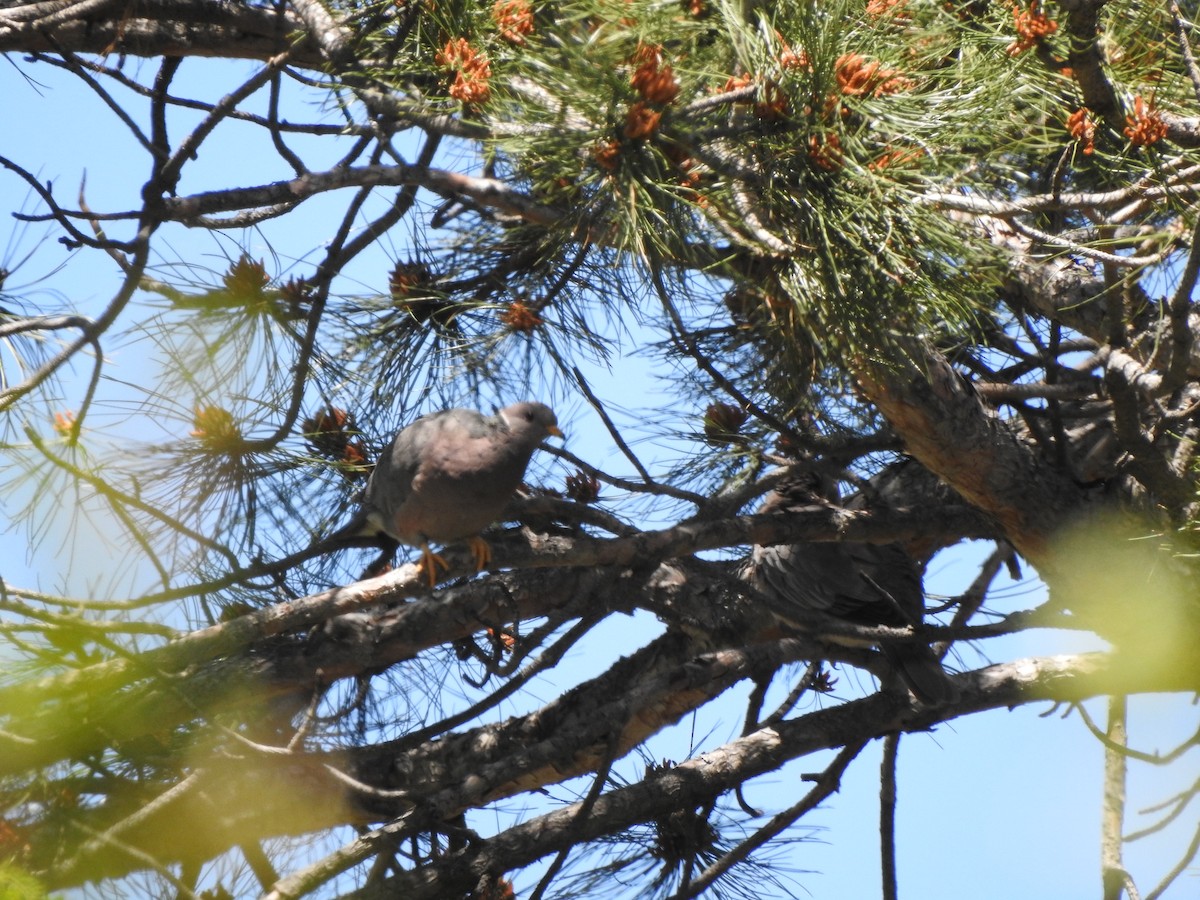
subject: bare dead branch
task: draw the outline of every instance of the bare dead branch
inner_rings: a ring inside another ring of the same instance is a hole
[[[1147,895],[1146,900],[1159,900],[1174,881],[1187,870],[1200,851],[1200,828],[1198,826],[1189,845],[1174,867],[1168,872],[1154,889]]]
[[[889,734],[883,740],[883,750],[880,774],[880,837],[881,895],[884,900],[898,900],[898,885],[896,869],[896,840],[895,836],[897,792],[896,775],[900,734]]]
[[[499,210],[537,224],[554,224],[562,214],[499,180],[469,176],[443,170],[415,166],[395,165],[389,166],[373,165],[364,167],[353,167],[303,175],[290,180],[252,187],[212,191],[185,197],[167,198],[162,201],[161,210],[163,218],[188,223],[207,215],[285,203],[295,203],[324,192],[350,187],[417,186],[448,196],[461,195],[486,208]]]
[[[1104,900],[1119,900],[1129,880],[1122,858],[1122,841],[1126,788],[1126,756],[1122,751],[1114,748],[1126,745],[1127,714],[1125,697],[1116,694],[1108,699],[1108,717],[1101,834],[1101,871]]]

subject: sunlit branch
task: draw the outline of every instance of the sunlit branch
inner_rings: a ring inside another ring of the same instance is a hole
[[[897,539],[919,523],[922,530],[936,525],[957,536],[985,536],[971,510],[938,509],[934,514],[878,510],[871,513],[815,507],[786,515],[745,516],[708,522],[689,522],[672,528],[608,540],[539,537],[525,550],[514,548],[507,563],[517,568],[580,568],[646,566],[654,562],[727,546],[838,539],[888,542]],[[139,671],[171,672],[230,652],[273,635],[307,629],[315,624],[380,603],[429,593],[414,564],[384,576],[255,611],[226,622],[193,631],[166,646],[141,652],[136,666],[125,660],[116,660],[71,673],[25,684],[0,687],[0,703],[15,703],[26,697],[45,697],[71,691],[85,683],[97,688],[106,683],[119,684]],[[444,610],[448,604],[444,595],[437,603]]]
[[[1141,268],[1161,264],[1178,249],[1172,244],[1168,244],[1160,251],[1150,256],[1138,256],[1114,254],[1068,240],[1041,230],[1026,224],[1014,216],[1007,220],[1014,230],[1023,235],[1051,247],[1055,247],[1120,268]]]
[[[147,57],[170,56],[210,56],[266,60],[287,47],[287,34],[301,35],[293,52],[296,64],[319,68],[325,59],[314,41],[306,36],[304,23],[285,10],[238,3],[214,2],[210,0],[145,0],[139,3],[136,14],[128,17],[89,17],[85,6],[68,4],[53,29],[53,41],[45,39],[46,29],[38,20],[40,9],[63,9],[61,4],[23,4],[0,9],[0,52],[56,52],[62,48],[78,53],[106,54],[113,51]]]
[[[1103,893],[1105,900],[1119,900],[1130,879],[1122,859],[1122,839],[1126,792],[1126,755],[1117,748],[1127,743],[1127,710],[1125,696],[1115,695],[1108,699],[1108,722],[1106,734],[1100,852]]]
[[[989,216],[1007,220],[1017,216],[1032,213],[1084,209],[1105,210],[1131,203],[1143,203],[1167,198],[1184,199],[1192,197],[1197,189],[1196,181],[1200,174],[1200,166],[1190,166],[1169,175],[1166,184],[1150,180],[1127,187],[1105,192],[1087,193],[1070,193],[1035,195],[1016,200],[991,199],[974,195],[933,192],[917,195],[917,202],[932,204],[944,209]],[[1136,210],[1128,209],[1112,217],[1110,221],[1119,222],[1130,218]]]
[[[290,0],[290,4],[296,11],[320,46],[324,55],[335,65],[344,62],[344,58],[353,37],[352,32],[345,27],[344,23],[339,21],[317,0]]]
[[[964,696],[950,708],[916,710],[887,695],[878,694],[781,723],[713,749],[633,785],[608,792],[598,799],[582,833],[569,836],[585,840],[616,832],[657,815],[663,795],[672,797],[675,806],[699,805],[760,774],[775,770],[781,763],[830,746],[849,747],[869,738],[896,730],[915,731],[975,709],[996,708],[1057,696],[1092,697],[1123,681],[1125,673],[1109,668],[1104,653],[1020,661],[992,666],[956,679],[966,688]],[[432,898],[472,886],[480,875],[501,861],[506,869],[514,869],[562,848],[569,839],[568,828],[577,827],[577,804],[523,822],[450,857],[388,879],[388,888],[415,899]],[[1168,679],[1184,683],[1194,676]]]
[[[160,205],[163,218],[186,223],[206,215],[288,202],[298,202],[321,193],[350,187],[419,186],[447,196],[462,195],[484,207],[512,214],[536,224],[552,224],[560,220],[561,212],[536,202],[531,196],[500,180],[470,176],[439,169],[399,165],[354,167],[304,175],[291,180],[253,187],[213,191],[190,196],[164,199]]]

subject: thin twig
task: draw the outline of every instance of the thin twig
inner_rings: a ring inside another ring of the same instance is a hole
[[[900,733],[886,735],[883,742],[883,753],[880,772],[880,835],[881,895],[884,900],[897,900],[898,894],[896,864],[896,844],[895,837],[897,791],[896,782],[897,761]]]
[[[30,428],[25,431],[31,442],[47,460],[70,474],[75,478],[88,484],[99,494],[111,502],[139,510],[200,545],[221,554],[231,566],[238,567],[237,557],[224,545],[187,526],[182,522],[132,495],[119,491],[98,477],[84,470],[53,453],[37,433]]]
[[[582,826],[602,793],[615,759],[620,741],[620,731],[615,729],[609,739],[602,763],[595,773],[592,784],[587,795],[579,805],[575,813],[572,824],[568,826],[568,832]],[[556,875],[561,869],[578,839],[566,841],[566,846],[557,854],[530,896],[530,900],[541,900]]]
[[[994,580],[1007,560],[1013,556],[1014,550],[1008,544],[998,544],[981,566],[978,574],[958,600],[958,607],[950,623],[952,630],[964,627],[981,607]],[[938,643],[932,648],[940,660],[948,652],[951,642],[947,641]]]
[[[763,827],[709,866],[687,886],[686,892],[677,893],[670,900],[689,900],[696,897],[735,865],[749,857],[754,851],[774,838],[838,790],[845,770],[866,744],[860,741],[848,745],[842,749],[826,769],[818,775],[807,779],[815,782],[815,786],[796,804],[775,816]]]
[[[1149,753],[1132,749],[1125,742],[1117,743],[1113,741],[1102,731],[1098,728],[1082,704],[1077,704],[1075,708],[1085,725],[1095,738],[1099,740],[1107,749],[1117,751],[1132,759],[1156,765],[1163,765],[1171,763],[1192,747],[1200,744],[1200,731],[1195,732],[1192,737],[1167,754]]]
[[[790,426],[756,404],[741,391],[713,365],[706,355],[701,352],[688,331],[672,301],[662,278],[661,265],[652,265],[650,269],[652,280],[661,302],[672,323],[674,333],[687,352],[714,381],[723,390],[745,410],[775,430],[781,435],[800,443],[803,441]]]
[[[87,858],[106,846],[113,846],[126,849],[117,839],[120,834],[133,828],[192,790],[198,783],[203,770],[198,769],[193,771],[179,782],[143,805],[136,811],[115,823],[104,832],[94,833],[92,838],[84,843],[72,857],[56,866],[56,872],[59,877],[70,874]]]
[[[767,718],[760,723],[760,727],[770,727],[783,720],[799,700],[813,685],[823,670],[822,660],[814,660],[809,662],[803,675],[797,682],[787,696]]]
[[[610,417],[604,406],[591,389],[582,372],[575,366],[572,371],[578,386],[594,409],[601,418],[612,438],[625,457],[635,468],[645,483],[650,484],[656,483],[640,460],[632,451],[624,440],[620,431]]]
[[[463,710],[417,731],[405,735],[394,743],[397,748],[416,747],[435,737],[474,719],[514,694],[539,674],[555,666],[572,646],[591,630],[599,620],[599,616],[582,618],[536,659],[500,687],[478,702]]]
[[[1170,0],[1169,9],[1175,24],[1177,36],[1179,40],[1180,48],[1189,77],[1192,83],[1195,97],[1200,101],[1200,72],[1188,36],[1188,28],[1177,2]]]
[[[163,166],[158,179],[166,186],[174,186],[185,163],[196,156],[200,145],[227,116],[229,111],[269,82],[290,57],[286,51],[268,60],[266,65],[236,89],[220,99],[205,118],[179,145]]]
[[[668,496],[701,506],[708,502],[708,498],[696,493],[651,480],[647,482],[636,482],[607,474],[569,451],[553,445],[544,445],[543,451],[570,463],[586,474],[614,487],[634,493],[647,493]]]
[[[1146,900],[1158,900],[1179,875],[1188,869],[1200,850],[1200,826],[1195,832],[1187,850],[1174,867],[1167,873],[1159,884],[1147,895]]]

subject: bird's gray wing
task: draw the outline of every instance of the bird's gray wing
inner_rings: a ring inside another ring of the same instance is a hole
[[[880,559],[880,549],[874,545],[830,542],[808,543],[757,548],[755,554],[755,579],[782,607],[778,612],[802,617],[806,612],[815,611],[861,624],[878,625],[907,625],[912,621],[901,611],[915,599],[918,605],[922,602],[919,576],[907,558]]]
[[[414,483],[421,474],[422,467],[451,451],[453,443],[465,437],[476,436],[484,430],[485,418],[470,410],[452,409],[424,416],[398,432],[381,453],[365,489],[364,504],[369,512],[377,512],[386,523],[390,521],[411,495]]]
[[[818,611],[860,625],[902,626],[920,623],[923,599],[919,569],[899,546],[856,543],[816,542],[812,543],[755,548],[752,579],[771,604],[772,611],[782,619],[803,622],[805,616]],[[917,642],[884,642],[879,648],[913,693],[926,704],[944,703],[957,696],[957,688],[949,681],[937,657],[927,645]]]
[[[850,600],[860,602],[863,613],[872,624],[894,625],[899,626],[920,624],[924,614],[924,593],[920,571],[911,556],[898,544],[851,543],[840,545],[851,567],[859,576],[860,588]]]

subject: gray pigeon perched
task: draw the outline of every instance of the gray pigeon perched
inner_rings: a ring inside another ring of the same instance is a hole
[[[479,571],[489,563],[492,552],[480,533],[499,518],[518,488],[535,449],[548,435],[562,436],[553,410],[539,402],[522,402],[506,407],[491,417],[468,409],[451,409],[424,416],[400,431],[382,452],[365,489],[362,507],[352,522],[329,539],[335,542],[359,535],[381,535],[422,550],[421,566],[432,587],[437,582],[437,568],[448,569],[447,562],[429,548],[429,541],[444,543],[468,541]]]
[[[769,600],[771,612],[785,624],[803,624],[816,611],[857,625],[899,627],[919,625],[924,614],[924,597],[921,576],[915,562],[900,545],[840,541],[754,547],[752,557],[744,575]],[[880,650],[914,695],[925,704],[935,705],[953,700],[958,692],[929,647],[921,643],[881,643]],[[821,491],[815,476],[802,476],[786,482],[769,495],[759,511],[765,513],[794,510],[815,505],[830,506],[829,491]]]

